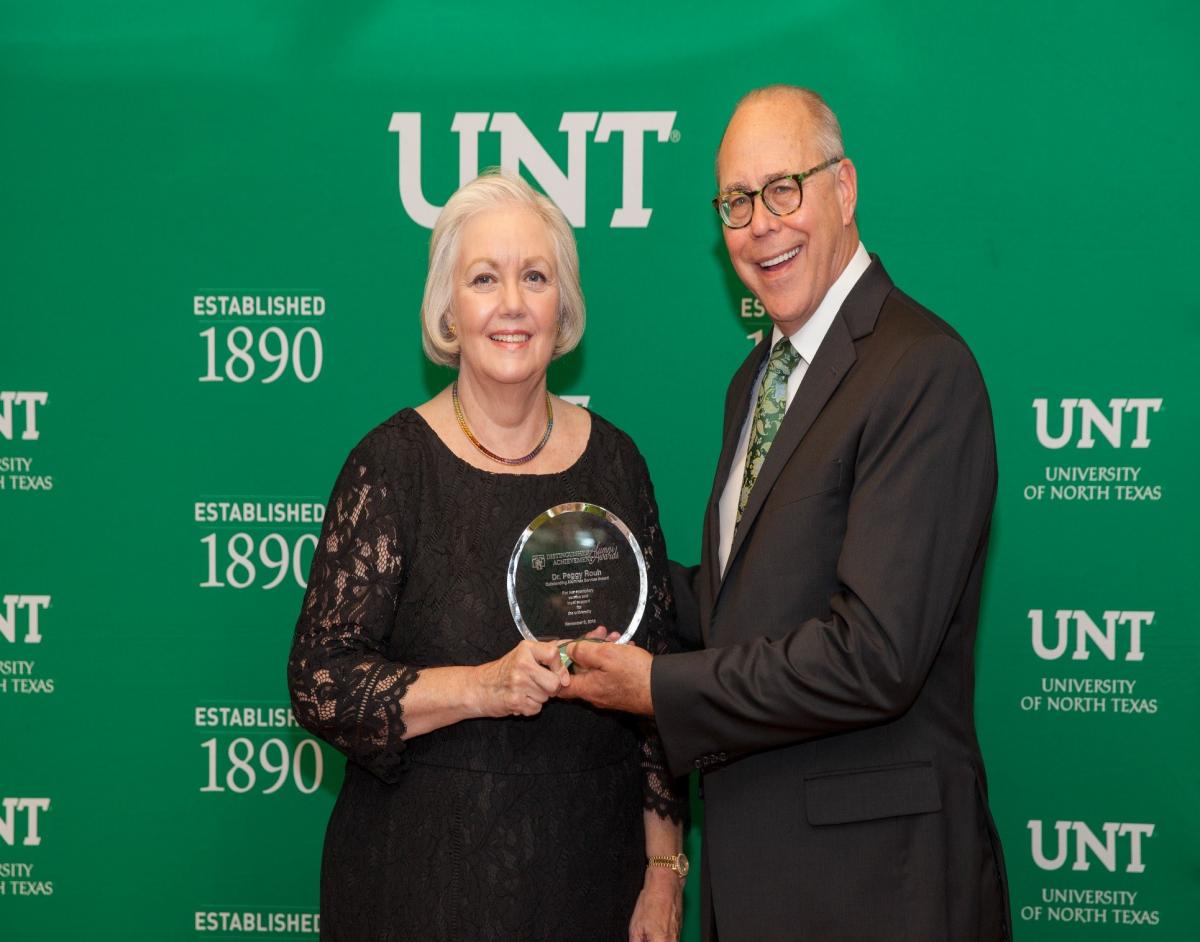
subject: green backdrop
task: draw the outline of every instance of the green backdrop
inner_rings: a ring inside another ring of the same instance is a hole
[[[751,86],[782,80],[819,88],[839,114],[860,178],[860,231],[901,287],[956,325],[976,351],[993,397],[1002,470],[978,657],[978,722],[1008,864],[1019,941],[1200,938],[1199,641],[1192,602],[1198,306],[1188,272],[1196,247],[1200,13],[1190,2],[812,2],[776,9],[705,5],[280,3],[92,4],[62,0],[0,10],[0,312],[0,937],[6,940],[314,939],[320,845],[342,761],[290,723],[283,669],[323,503],[345,453],[374,423],[440,389],[449,375],[422,361],[417,318],[431,214],[473,164],[514,163],[569,208],[577,227],[590,320],[582,348],[551,371],[554,391],[576,396],[635,436],[654,476],[672,557],[693,562],[719,442],[723,388],[765,322],[728,267],[711,207],[713,152],[733,101]],[[698,939],[693,883],[684,938]]]

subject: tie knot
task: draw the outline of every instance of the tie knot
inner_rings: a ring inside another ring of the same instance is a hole
[[[795,348],[788,337],[782,337],[773,347],[768,366],[768,372],[782,379],[786,379],[800,362],[801,356]]]

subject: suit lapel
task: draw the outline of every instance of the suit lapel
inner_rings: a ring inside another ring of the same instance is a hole
[[[735,558],[774,484],[791,456],[856,359],[854,347],[844,322],[840,316],[833,321],[818,353],[809,367],[770,447],[735,533],[729,559]]]
[[[726,401],[722,447],[706,514],[706,527],[710,585],[714,587],[714,598],[721,581],[719,503],[729,475],[733,459],[754,391],[754,382],[770,352],[770,332],[750,353],[731,381]]]
[[[856,360],[855,341],[873,331],[879,310],[894,285],[876,256],[872,256],[872,263],[849,294],[816,353],[782,422],[761,469],[734,537],[729,556],[731,566],[774,484],[795,451]],[[710,503],[709,514],[715,515],[715,504],[727,478],[733,450],[749,404],[743,394],[741,418],[732,423],[727,415],[726,444],[722,454],[722,468],[714,488],[715,498]],[[722,583],[718,560],[714,558],[714,585],[719,586],[713,601],[715,607]],[[718,531],[714,538],[719,546],[719,526],[712,516],[713,529]],[[728,427],[735,424],[731,446]]]

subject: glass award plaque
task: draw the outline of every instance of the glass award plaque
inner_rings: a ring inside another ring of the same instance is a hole
[[[626,524],[605,508],[589,503],[564,503],[546,510],[528,525],[515,544],[507,572],[507,591],[512,616],[522,636],[533,641],[578,638],[599,626],[621,634],[616,643],[626,643],[638,629],[645,609],[648,590],[647,566],[640,546]]]

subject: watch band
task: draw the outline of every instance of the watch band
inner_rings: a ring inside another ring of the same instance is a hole
[[[658,867],[673,870],[681,879],[686,877],[689,871],[689,861],[685,854],[681,852],[671,855],[647,857],[647,866],[652,867]]]

